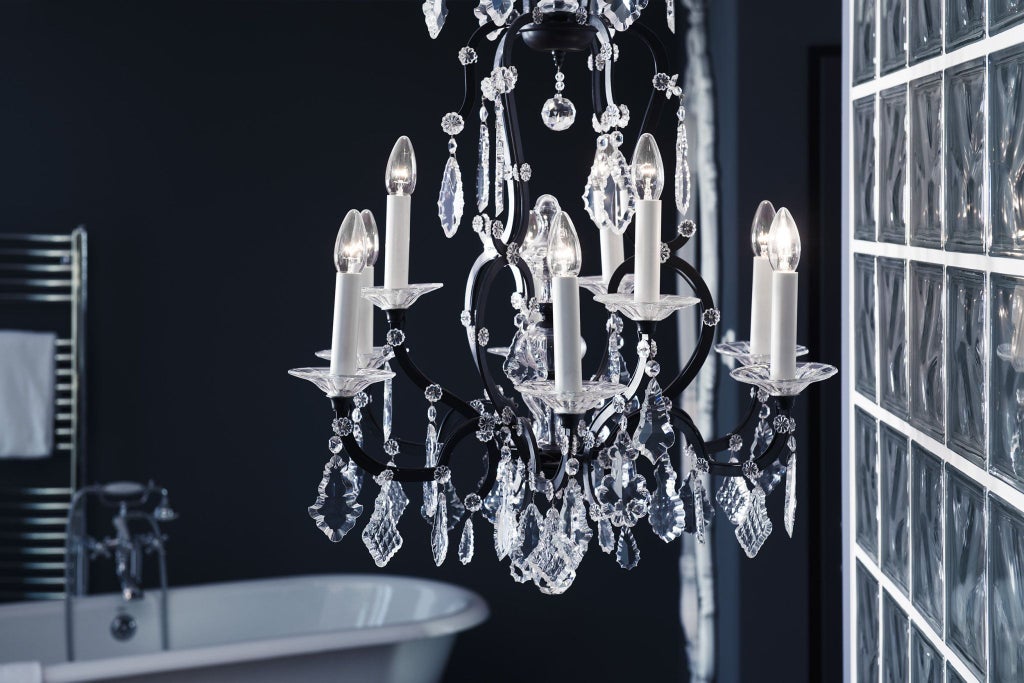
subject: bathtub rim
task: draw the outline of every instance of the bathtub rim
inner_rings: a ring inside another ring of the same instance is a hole
[[[385,574],[311,574],[246,580],[217,582],[171,587],[171,591],[199,590],[221,586],[253,586],[321,580],[332,582],[353,580],[374,583],[414,583],[428,586],[466,600],[466,606],[457,612],[424,620],[402,622],[385,626],[268,638],[242,642],[89,660],[44,664],[44,680],[48,683],[67,683],[178,671],[303,655],[395,644],[402,642],[452,636],[483,623],[490,616],[490,609],[481,596],[458,585],[421,577]]]

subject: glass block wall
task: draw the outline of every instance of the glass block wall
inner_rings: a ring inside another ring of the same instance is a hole
[[[847,119],[845,149],[846,313],[844,319],[846,354],[846,600],[848,680],[859,682],[1024,681],[1024,0],[846,0]]]

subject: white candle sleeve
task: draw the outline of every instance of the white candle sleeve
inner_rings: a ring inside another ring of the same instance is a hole
[[[363,280],[362,273],[337,273],[334,316],[332,338],[330,371],[331,375],[356,375],[358,368],[357,358],[359,318]]]
[[[600,230],[601,267],[602,271],[602,281],[607,285],[615,271],[624,261],[624,257],[623,236],[608,228]]]
[[[367,354],[372,353],[374,328],[373,319],[373,305],[367,298],[361,298],[360,306],[359,337],[360,340],[358,350],[359,354]],[[363,271],[363,287],[372,287],[374,284],[374,266],[366,266]]]
[[[641,200],[636,201],[635,224],[635,258],[634,301],[646,303],[657,302],[660,298],[660,250],[661,200]]]
[[[409,232],[411,209],[411,195],[388,195],[386,207],[385,252],[384,277],[384,287],[390,289],[400,289],[408,286],[409,270]]]
[[[552,278],[553,327],[554,343],[554,377],[556,392],[578,392],[582,389],[580,304],[577,278],[572,276]]]
[[[796,374],[796,353],[798,282],[798,274],[794,272],[783,272],[775,271],[772,277],[772,308],[770,378],[774,380],[783,380],[794,379]]]
[[[768,257],[758,256],[753,258],[753,268],[750,325],[750,346],[749,350],[751,354],[766,355],[770,353],[772,321],[773,282],[772,278],[773,272]]]

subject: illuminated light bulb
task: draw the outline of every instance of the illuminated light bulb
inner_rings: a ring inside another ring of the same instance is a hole
[[[801,250],[801,244],[798,228],[789,210],[784,207],[779,209],[772,222],[768,238],[768,257],[774,271],[781,272],[795,272],[800,260]]]
[[[774,207],[770,201],[764,200],[759,205],[754,216],[751,227],[751,245],[754,257],[767,257],[768,253],[769,235],[776,212]]]
[[[338,273],[361,273],[367,263],[368,241],[363,219],[359,211],[353,209],[348,212],[341,225],[336,240],[334,254],[334,261]]]
[[[367,249],[367,253],[365,261],[365,266],[375,266],[379,255],[379,232],[372,212],[367,209],[361,210],[361,216],[366,234]]]
[[[413,194],[416,185],[417,175],[416,158],[411,141],[408,137],[403,135],[396,142],[392,150],[387,164],[385,180],[388,194],[403,196]]]
[[[548,246],[550,220],[535,209],[529,212],[526,234],[523,240],[520,252],[521,257],[534,269],[534,264],[543,264],[546,258]]]
[[[664,187],[665,173],[662,158],[655,138],[649,133],[644,133],[638,140],[632,161],[632,175],[637,192],[641,200],[659,200]]]
[[[549,268],[553,277],[574,277],[579,274],[581,267],[581,249],[577,233],[571,219],[567,213],[559,211],[553,219],[549,231],[548,251],[547,258]]]

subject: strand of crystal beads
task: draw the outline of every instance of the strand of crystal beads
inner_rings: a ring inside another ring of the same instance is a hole
[[[437,463],[438,447],[438,436],[435,422],[436,418],[436,408],[435,403],[442,397],[442,388],[436,384],[431,384],[426,388],[424,395],[429,404],[427,412],[428,422],[425,441],[425,467],[430,468],[435,467]],[[433,522],[439,498],[436,482],[432,480],[423,483],[423,505],[421,514],[426,521]]]
[[[676,162],[674,187],[676,207],[679,215],[684,217],[689,208],[691,197],[690,171],[688,161],[688,141],[685,120],[686,113],[682,96],[680,96],[677,114]],[[673,0],[669,0],[670,7]]]
[[[479,110],[479,117],[480,121],[478,150],[477,181],[476,189],[477,193],[477,210],[482,213],[488,207],[490,191],[490,139],[489,130],[486,123],[488,115],[485,103],[482,103]]]

